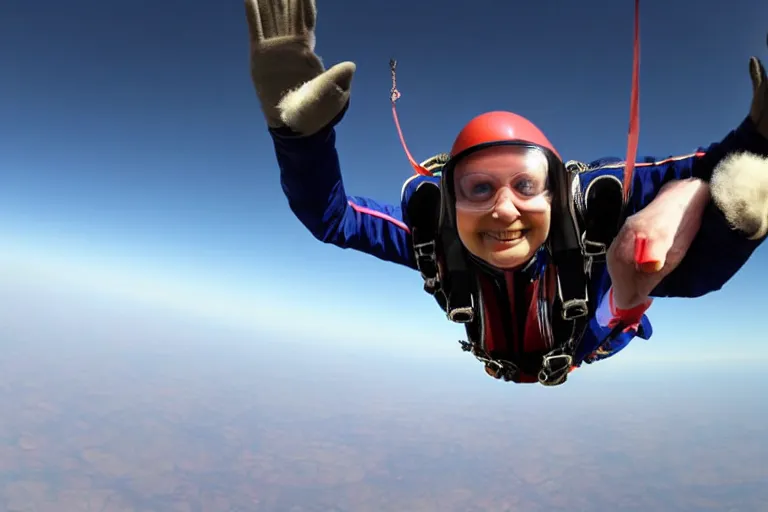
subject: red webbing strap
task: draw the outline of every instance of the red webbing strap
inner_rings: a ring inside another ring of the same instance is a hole
[[[635,0],[634,27],[633,67],[630,112],[627,152],[623,184],[623,193],[624,205],[628,204],[631,194],[638,148],[639,134],[639,75],[640,53],[639,8],[639,0]],[[659,262],[651,259],[646,252],[647,247],[645,238],[638,236],[635,241],[635,262],[644,269],[657,269]]]
[[[623,185],[624,200],[625,204],[628,202],[631,191],[633,180],[633,176],[637,155],[639,135],[639,72],[640,50],[639,17],[639,0],[635,0],[634,30],[633,68],[629,125],[626,164]]]
[[[395,103],[401,96],[396,84],[396,65],[397,63],[395,59],[390,59],[390,66],[392,85],[390,96],[394,120],[402,146],[411,165],[417,174],[427,176],[431,176],[434,174],[418,163],[413,157],[407,147],[397,114]]]

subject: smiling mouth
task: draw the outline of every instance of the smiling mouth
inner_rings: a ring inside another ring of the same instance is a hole
[[[513,242],[522,239],[528,231],[527,229],[522,229],[524,230],[507,231],[485,232],[483,235],[493,240],[504,243],[507,242]]]

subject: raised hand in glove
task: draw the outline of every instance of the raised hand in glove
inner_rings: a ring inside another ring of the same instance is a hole
[[[749,71],[753,89],[753,98],[750,110],[750,118],[755,125],[758,131],[764,138],[768,139],[768,79],[765,68],[759,58],[752,56],[749,62]]]
[[[710,183],[713,202],[722,213],[732,228],[742,233],[750,240],[760,240],[768,234],[768,156],[768,91],[768,80],[765,69],[759,58],[752,56],[749,61],[749,72],[752,84],[753,98],[751,103],[749,117],[762,139],[762,144],[766,149],[758,154],[745,151],[729,154],[719,162],[713,173]]]
[[[349,99],[355,64],[351,62],[342,62],[325,71],[320,59],[314,52],[317,10],[315,0],[244,0],[250,37],[250,63],[252,79],[268,125],[272,128],[288,127],[300,135],[306,136],[314,134],[327,125],[344,109]]]

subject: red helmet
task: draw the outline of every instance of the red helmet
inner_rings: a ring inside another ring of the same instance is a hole
[[[550,187],[552,194],[552,228],[550,232],[550,239],[558,249],[566,243],[575,240],[575,226],[568,207],[570,200],[570,178],[557,151],[540,129],[527,119],[515,113],[503,111],[493,111],[479,115],[468,122],[460,132],[456,138],[450,152],[450,158],[441,171],[441,185],[440,230],[446,227],[455,230],[455,196],[453,180],[453,172],[457,162],[467,155],[486,147],[502,145],[528,145],[537,147],[545,153],[550,164],[549,171]]]
[[[501,143],[526,143],[535,145],[550,151],[559,159],[561,158],[553,146],[540,129],[527,119],[511,112],[501,111],[493,111],[479,115],[467,123],[455,139],[449,156],[453,159],[465,152],[483,146]]]

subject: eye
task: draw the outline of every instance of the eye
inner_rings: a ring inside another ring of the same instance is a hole
[[[490,183],[484,182],[473,184],[471,190],[471,194],[473,198],[481,199],[490,195],[493,193],[493,187]]]
[[[516,183],[515,188],[520,192],[525,195],[530,196],[534,196],[539,194],[540,192],[539,188],[533,180],[529,179],[522,179]]]
[[[461,177],[457,184],[457,192],[467,200],[475,202],[484,202],[491,198],[496,194],[497,188],[497,184],[493,178],[480,173],[472,173]]]

